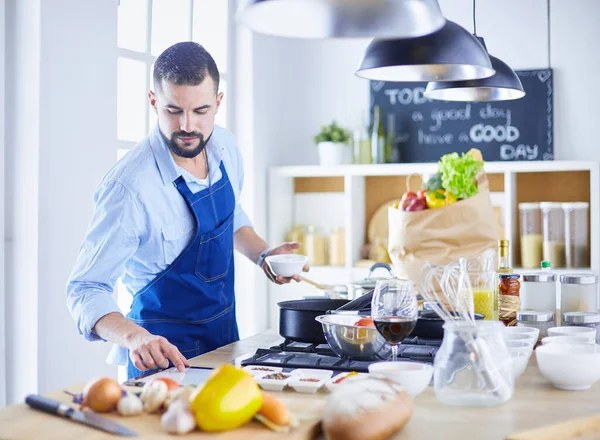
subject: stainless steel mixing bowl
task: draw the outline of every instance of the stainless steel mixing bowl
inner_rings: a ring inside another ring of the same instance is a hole
[[[348,358],[354,360],[366,360],[370,361],[383,360],[387,360],[391,357],[392,349],[383,336],[374,328],[357,326],[353,324],[361,318],[367,318],[369,316],[333,314],[321,315],[314,318],[322,325],[325,338],[334,353],[343,358]]]

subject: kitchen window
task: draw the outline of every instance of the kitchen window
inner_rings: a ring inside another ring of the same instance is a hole
[[[215,59],[221,75],[220,89],[225,95],[216,118],[216,124],[228,128],[228,86],[231,80],[228,71],[234,40],[232,36],[234,0],[120,0],[118,15],[117,135],[120,158],[147,134],[156,121],[154,113],[148,104],[147,91],[152,88],[152,73],[155,60],[162,51],[174,43],[182,41],[194,41],[204,46]]]
[[[118,160],[122,157],[147,134],[156,122],[155,114],[149,106],[147,95],[148,90],[153,88],[152,79],[154,62],[163,50],[176,42],[185,41],[194,41],[204,46],[214,58],[220,71],[220,90],[224,95],[215,123],[223,127],[231,128],[228,104],[231,80],[229,73],[230,61],[233,56],[233,16],[236,0],[120,0],[118,9],[117,118]],[[119,279],[116,290],[116,300],[121,310],[125,312],[129,310],[131,303],[131,297]],[[119,376],[126,375],[125,369],[120,369]]]

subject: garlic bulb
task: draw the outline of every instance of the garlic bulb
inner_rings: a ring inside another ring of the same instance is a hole
[[[171,406],[167,412],[161,417],[161,425],[166,432],[173,434],[184,434],[193,431],[196,427],[196,421],[190,410],[182,403],[177,402],[177,404]]]
[[[140,397],[142,401],[144,406],[144,410],[148,413],[152,413],[156,411],[161,408],[167,397],[168,393],[168,387],[164,382],[160,381],[153,381],[145,384]]]
[[[141,414],[143,411],[143,406],[142,402],[136,395],[128,393],[125,397],[121,398],[117,406],[117,409],[120,415],[125,416],[132,416]]]
[[[178,389],[169,391],[167,398],[165,402],[165,407],[169,408],[172,404],[178,401],[182,401],[189,404],[191,396],[194,391],[194,387],[189,386],[185,386]]]

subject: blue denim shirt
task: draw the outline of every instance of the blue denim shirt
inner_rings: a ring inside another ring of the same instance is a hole
[[[141,289],[159,273],[167,268],[183,250],[193,237],[195,225],[193,214],[173,183],[181,174],[194,194],[221,179],[219,165],[222,160],[233,187],[237,203],[234,214],[234,232],[244,226],[253,226],[239,203],[244,176],[241,154],[237,147],[235,137],[225,129],[216,126],[206,148],[209,167],[209,177],[203,180],[198,179],[176,164],[157,127],[109,170],[96,189],[94,197],[95,207],[91,221],[66,287],[67,304],[81,334],[88,340],[102,340],[92,330],[98,320],[109,313],[121,311],[112,297],[117,280],[120,276],[129,293],[133,294]]]

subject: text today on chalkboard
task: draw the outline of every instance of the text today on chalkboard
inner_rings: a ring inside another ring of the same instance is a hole
[[[395,144],[399,151],[400,162],[437,162],[442,155],[453,152],[463,153],[473,148],[481,149],[485,161],[520,161],[553,160],[553,77],[551,69],[516,71],[527,94],[519,100],[483,103],[475,102],[453,102],[428,99],[423,95],[427,82],[370,82],[370,109],[372,122],[374,105],[380,105],[382,120],[387,131],[388,114],[395,119]]]

